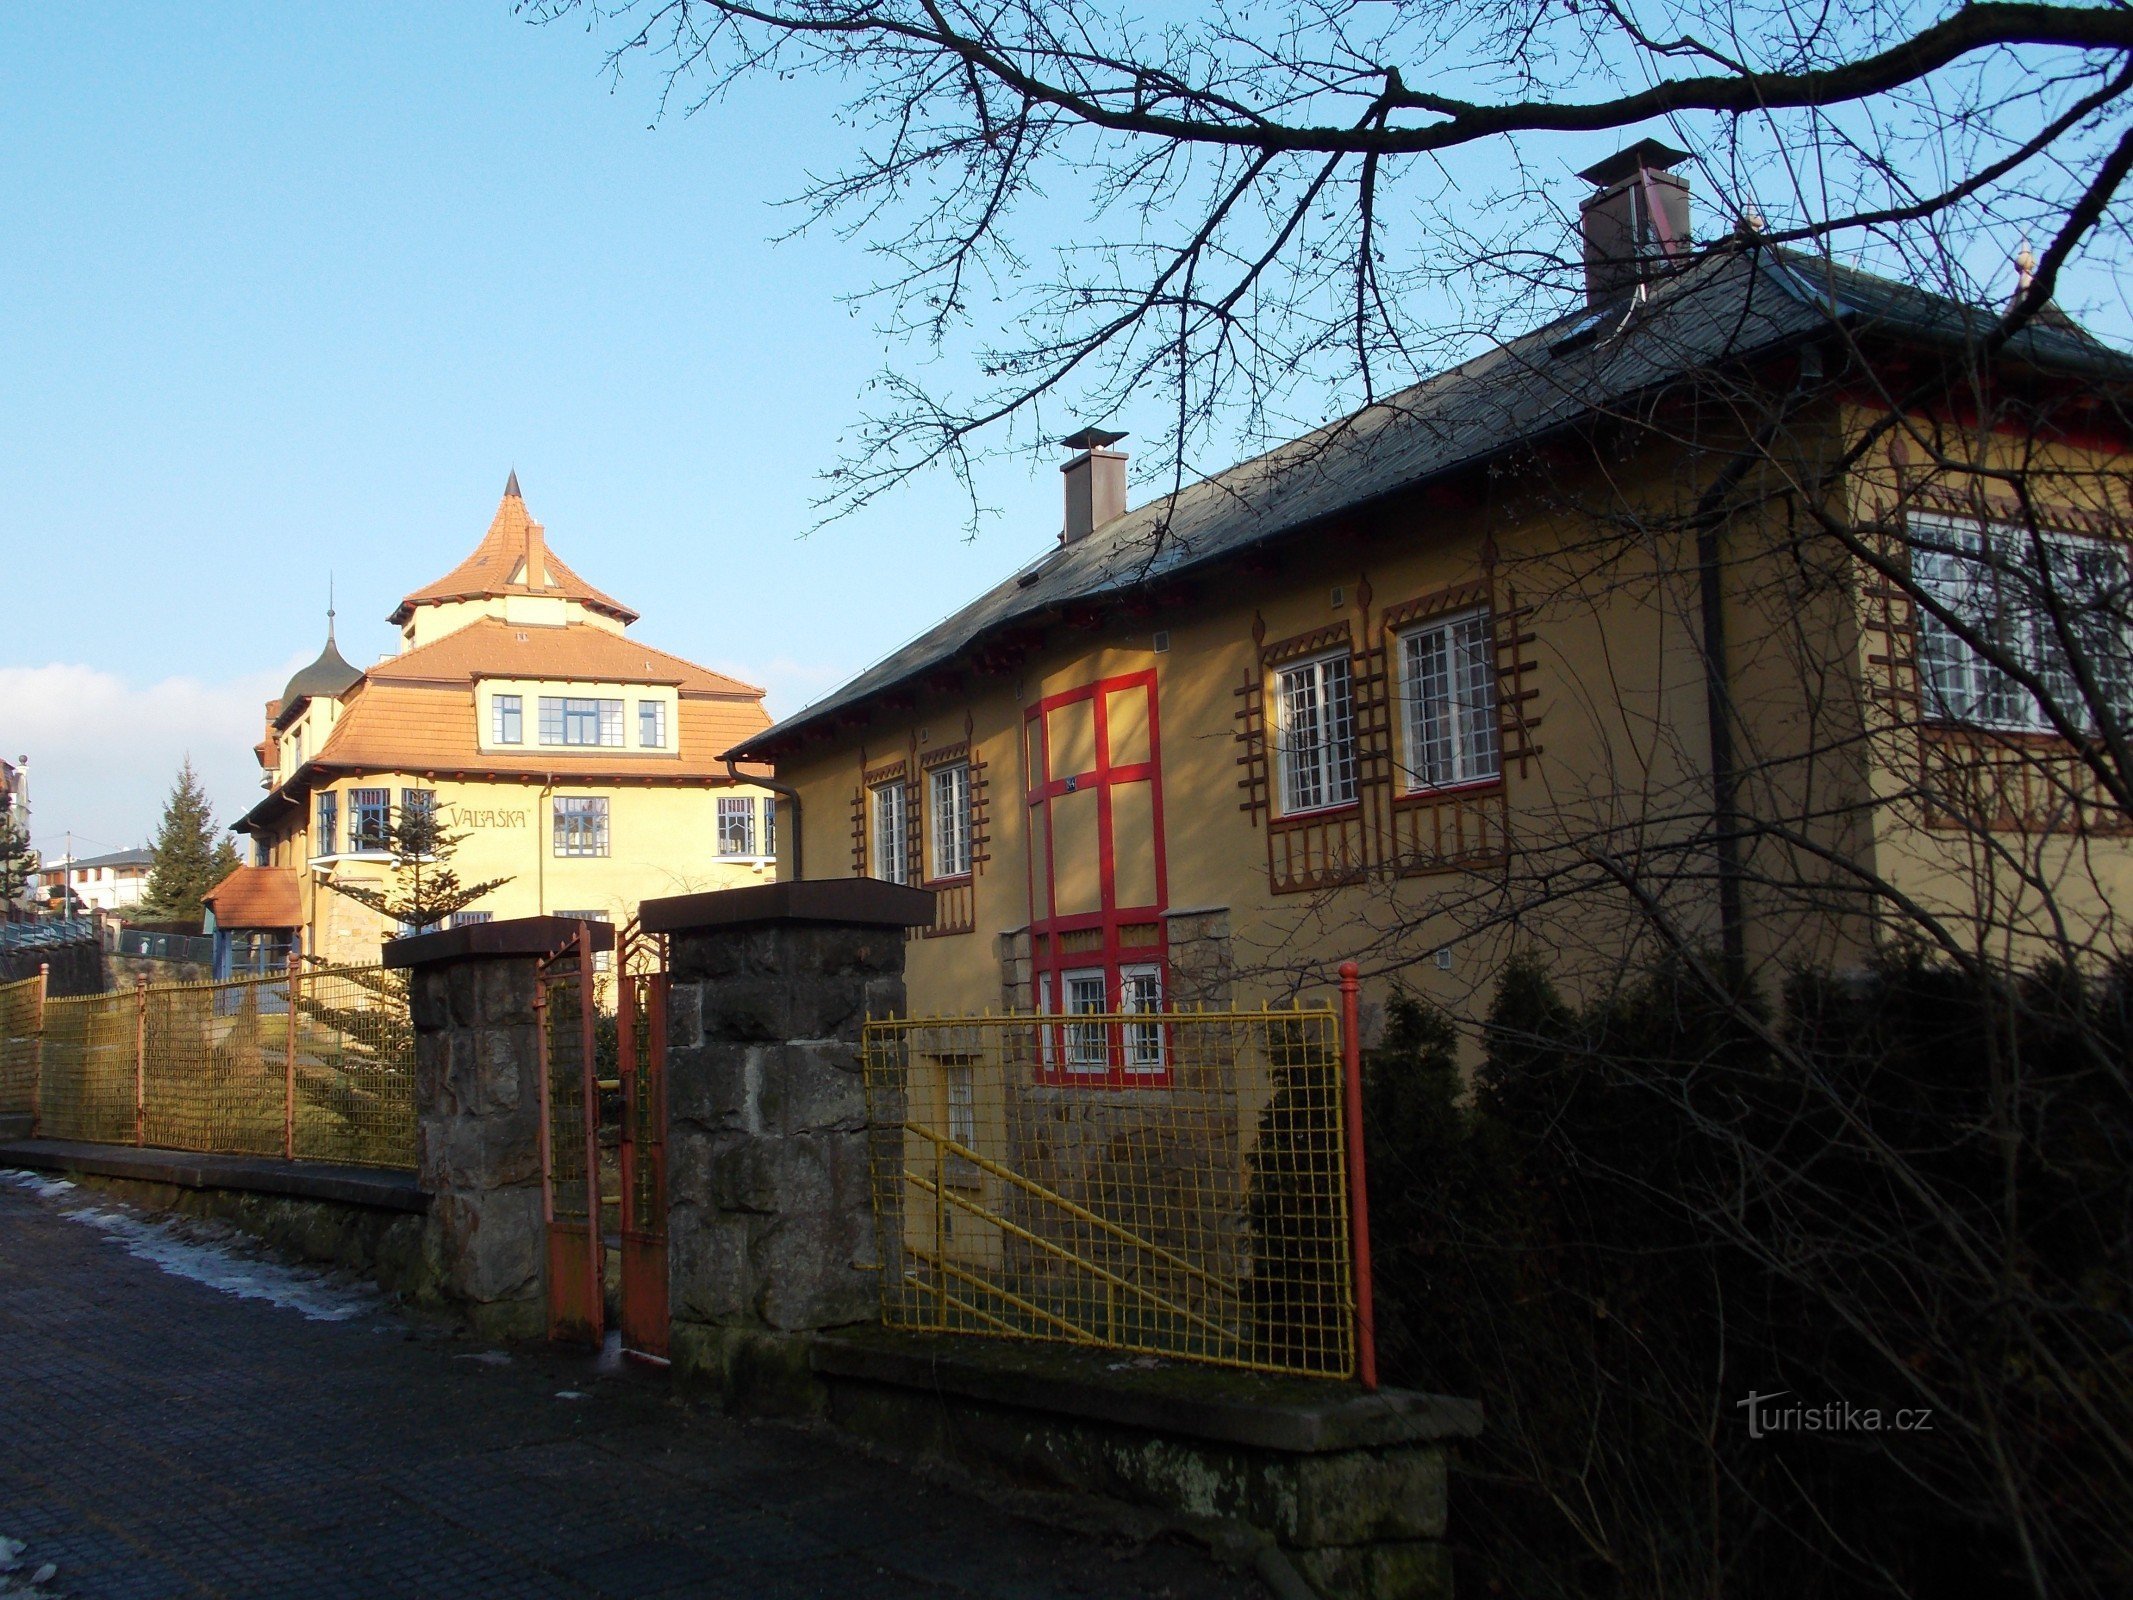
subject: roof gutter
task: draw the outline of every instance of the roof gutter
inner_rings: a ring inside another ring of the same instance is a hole
[[[722,757],[729,776],[736,785],[753,783],[787,799],[792,807],[792,824],[788,834],[792,842],[793,881],[804,880],[803,861],[804,836],[801,797],[797,789],[772,777],[758,776],[745,778],[738,770],[738,760],[733,754]]]

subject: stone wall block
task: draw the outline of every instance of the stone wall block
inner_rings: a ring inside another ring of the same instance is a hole
[[[826,1212],[831,1204],[832,1185],[828,1152],[821,1142],[808,1136],[781,1139],[739,1138],[712,1158],[709,1192],[713,1204],[726,1211],[780,1216]]]
[[[667,1006],[668,1028],[668,1044],[670,1051],[698,1048],[703,1042],[701,1007],[702,988],[696,984],[670,984]]]
[[[763,1127],[760,1104],[762,1082],[775,1071],[780,1047],[758,1043],[716,1042],[670,1053],[668,1063],[668,1106],[671,1123],[692,1123],[708,1129],[755,1132]]]
[[[449,1079],[450,1057],[450,1037],[440,1032],[418,1031],[415,1043],[415,1104],[426,1111],[444,1110],[443,1099]]]
[[[875,977],[866,984],[861,1011],[856,1022],[908,1015],[908,998],[906,985],[902,974]]]
[[[409,987],[410,1016],[413,1027],[419,1032],[441,1029],[447,1025],[449,1018],[448,986],[441,972],[433,968],[423,968],[411,972]]]
[[[804,980],[750,973],[721,978],[712,987],[702,1008],[701,1026],[706,1044],[731,1042],[758,1043],[782,1042],[793,1036],[794,987]]]
[[[533,957],[512,957],[471,963],[478,973],[477,991],[480,1014],[478,1020],[494,1025],[532,1025],[535,1015],[533,1001],[539,962]]]
[[[468,960],[449,963],[440,973],[447,990],[449,1018],[448,1026],[473,1027],[480,1021],[479,1002],[479,977],[476,964]]]
[[[751,1241],[751,1262],[757,1286],[755,1309],[763,1324],[773,1329],[798,1330],[845,1325],[870,1319],[878,1314],[874,1276],[855,1265],[852,1234],[842,1218],[824,1214],[777,1217],[762,1224]]]
[[[678,1319],[724,1325],[748,1319],[754,1292],[748,1249],[750,1228],[746,1220],[705,1214],[700,1206],[670,1205],[669,1272],[672,1315]]]
[[[859,1049],[841,1040],[808,1040],[789,1044],[767,1059],[759,1090],[763,1124],[767,1131],[790,1134],[829,1129],[847,1130],[864,1128],[867,1112]]]
[[[870,1136],[865,1128],[853,1131],[826,1132],[819,1141],[826,1154],[832,1208],[838,1212],[864,1216],[871,1225],[872,1183],[870,1164]]]
[[[1442,1539],[1447,1523],[1447,1460],[1442,1448],[1417,1446],[1388,1450],[1353,1450],[1298,1457],[1261,1477],[1251,1520],[1274,1531],[1284,1544],[1302,1549],[1373,1544],[1383,1541]]]
[[[1453,1574],[1449,1546],[1432,1540],[1415,1542],[1327,1548],[1292,1552],[1292,1559],[1301,1576],[1321,1595],[1341,1597],[1345,1600],[1453,1600]]]
[[[475,1032],[471,1038],[476,1066],[473,1091],[466,1099],[467,1108],[478,1114],[516,1109],[523,1099],[537,1101],[537,1090],[531,1081],[538,1070],[537,1061],[528,1059],[524,1045],[538,1046],[528,1029],[487,1027]]]

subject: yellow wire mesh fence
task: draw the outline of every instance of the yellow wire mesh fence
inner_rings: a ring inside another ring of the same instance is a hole
[[[394,1167],[415,1165],[413,1037],[404,974],[373,966],[331,968],[216,983],[166,985],[45,1002],[39,1084],[39,1132],[45,1137]]]
[[[1058,1340],[1265,1371],[1346,1378],[1355,1370],[1355,1324],[1339,1020],[1330,1010],[914,1019],[868,1023],[864,1039],[872,1186],[881,1259],[884,1320],[892,1326]]]
[[[35,1111],[37,1087],[37,1064],[42,1023],[44,980],[38,976],[0,985],[0,1114],[23,1114]]]

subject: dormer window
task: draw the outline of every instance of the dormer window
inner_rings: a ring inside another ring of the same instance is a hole
[[[666,749],[666,719],[664,702],[657,700],[639,700],[638,705],[639,729],[639,745],[646,749]]]
[[[619,699],[541,696],[539,700],[539,743],[544,746],[594,746],[619,747],[623,745],[623,701]]]
[[[516,745],[523,743],[523,701],[521,696],[498,694],[492,698],[492,742],[502,745]]]

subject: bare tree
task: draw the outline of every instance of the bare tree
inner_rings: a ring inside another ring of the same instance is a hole
[[[987,451],[1037,444],[1058,415],[1140,417],[1142,471],[1165,467],[1179,483],[1247,437],[1278,438],[1390,394],[1563,298],[1580,270],[1559,201],[1564,173],[1591,160],[1593,135],[1654,130],[1700,154],[1697,182],[1727,226],[1753,219],[1773,243],[1839,248],[1973,289],[1964,268],[1982,260],[1995,277],[2021,237],[2038,241],[2036,264],[2001,333],[2038,314],[2082,251],[2115,260],[2126,221],[2116,202],[2132,161],[2133,15],[2114,6],[1845,4],[1504,5],[1497,0],[1298,0],[1146,18],[1127,6],[885,0],[523,0],[520,9],[544,21],[577,14],[602,26],[616,73],[644,57],[663,75],[662,105],[694,111],[749,78],[802,75],[834,83],[853,134],[851,159],[797,196],[805,224],[830,225],[878,257],[881,326],[923,356],[949,350],[975,384],[928,385],[908,367],[888,371],[824,502],[830,515],[856,508],[928,466],[970,474]]]
[[[1661,714],[1648,680],[1598,667],[1555,685],[1550,718],[1592,729],[1595,760],[1520,791],[1518,849],[1431,882],[1430,915],[1482,948],[1544,950],[1582,1017],[1675,1004],[1671,1043],[1604,1026],[1583,1043],[1498,1016],[1475,1031],[1541,1126],[1603,1083],[1625,1122],[1660,1120],[1693,1183],[1592,1144],[1547,1149],[1610,1204],[1634,1197],[1702,1262],[1749,1261],[1763,1290],[1845,1362],[1787,1370],[1909,1393],[1948,1429],[1930,1457],[1877,1443],[1872,1462],[2004,1542],[2005,1568],[1973,1575],[2032,1595],[2119,1593],[2133,1568],[2133,1371],[2124,1175],[2133,1145],[2122,876],[2133,819],[2133,508],[2124,464],[2133,381],[2059,309],[2071,283],[2116,294],[2133,160],[2133,12],[2115,5],[1669,4],[1293,0],[1144,19],[1122,6],[908,0],[544,0],[521,9],[609,28],[612,67],[655,62],[669,105],[693,111],[753,77],[815,75],[844,95],[851,159],[798,196],[804,224],[834,227],[876,254],[881,325],[948,382],[888,371],[822,506],[849,512],[930,467],[960,474],[1077,421],[1133,417],[1143,468],[1178,496],[1249,440],[1350,448],[1337,416],[1428,418],[1428,378],[1483,349],[1535,377],[1517,337],[1583,303],[1583,263],[1562,191],[1598,135],[1659,134],[1697,153],[1697,192],[1719,223],[1654,265],[1679,286],[1731,270],[1785,272],[1829,313],[1778,360],[1662,352],[1663,317],[1637,328],[1665,385],[1564,394],[1578,421],[1494,469],[1512,510],[1583,534],[1501,554],[1498,593],[1548,597],[1540,630],[1637,612],[1681,641],[1702,683],[1700,716]],[[1726,1434],[1734,1401],[1764,1375],[1725,1366],[1744,1347],[1679,1323],[1601,1335],[1606,1295],[1541,1277],[1505,1295],[1572,1293],[1534,1350],[1498,1352],[1497,1376],[1548,1404],[1500,1411],[1484,1465],[1534,1492],[1606,1575],[1557,1592],[1754,1593],[1714,1508],[1728,1494],[1829,1558],[1784,1592],[1911,1591],[1918,1580],[1843,1513],[1841,1479],[1757,1484]],[[1245,971],[1323,983],[1322,925],[1376,923],[1375,977],[1414,963],[1415,905],[1398,845],[1361,843],[1267,948],[1238,952]],[[1929,357],[1846,311],[1850,261],[1937,291]],[[1867,1002],[1908,961],[1907,994],[1939,994],[1969,1054],[1936,1059]],[[1605,1417],[1629,1388],[1680,1446],[1655,1475]],[[1596,1233],[1593,1260],[1650,1245]],[[1771,1315],[1707,1294],[1711,1316]]]

